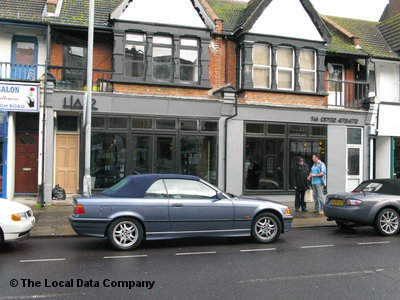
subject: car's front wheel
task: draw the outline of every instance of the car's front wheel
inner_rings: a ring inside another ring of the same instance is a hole
[[[120,250],[133,250],[139,246],[143,239],[144,233],[142,225],[136,220],[132,218],[121,218],[113,221],[110,225],[107,231],[107,237],[112,246]]]
[[[378,233],[379,233],[386,236],[390,236],[394,235],[398,233],[400,228],[399,225],[399,221],[400,217],[398,212],[395,210],[391,208],[385,208],[379,212],[375,221],[375,226],[374,226]]]
[[[282,225],[278,217],[272,213],[267,212],[257,215],[252,224],[251,233],[252,231],[252,237],[257,241],[263,243],[271,243],[278,239],[280,235],[282,229]]]

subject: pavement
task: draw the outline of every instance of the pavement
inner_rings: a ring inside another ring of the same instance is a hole
[[[31,236],[47,237],[52,236],[75,236],[76,234],[71,227],[68,220],[68,216],[73,212],[73,200],[71,196],[67,196],[67,200],[53,200],[52,204],[41,206],[37,204],[37,197],[16,197],[15,201],[23,203],[29,206],[32,210],[36,219],[36,223],[31,232]],[[293,228],[302,227],[311,227],[332,226],[337,225],[333,222],[329,222],[325,216],[323,215],[316,214],[313,209],[313,203],[308,203],[309,212],[295,212],[294,205],[294,201],[292,202],[281,202],[289,207],[294,217],[292,226]]]

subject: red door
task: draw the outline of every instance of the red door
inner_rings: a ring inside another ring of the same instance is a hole
[[[15,193],[37,193],[38,185],[38,133],[16,133],[16,174]]]

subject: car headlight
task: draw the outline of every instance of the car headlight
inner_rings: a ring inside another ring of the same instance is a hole
[[[11,219],[14,221],[24,221],[28,219],[27,215],[24,211],[23,213],[17,213],[11,214]]]

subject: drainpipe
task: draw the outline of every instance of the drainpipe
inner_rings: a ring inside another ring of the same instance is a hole
[[[236,92],[235,90],[234,97],[234,114],[226,118],[224,122],[224,166],[224,191],[226,191],[227,185],[227,143],[228,139],[227,134],[227,124],[229,120],[237,116],[238,112],[237,106],[237,97]]]
[[[44,86],[43,91],[44,89],[43,102],[42,125],[42,151],[41,156],[42,154],[41,161],[41,184],[39,185],[38,198],[38,203],[43,207],[45,202],[44,198],[45,168],[45,160],[44,156],[46,147],[45,145],[46,125],[46,114],[47,86],[48,74],[48,70],[50,51],[50,36],[51,32],[50,25],[47,25],[46,42],[46,53],[44,81]]]

